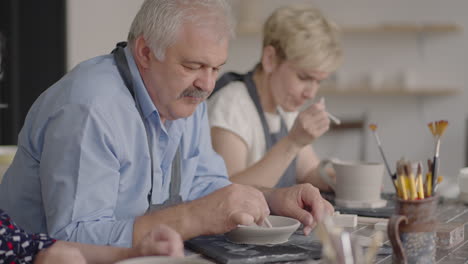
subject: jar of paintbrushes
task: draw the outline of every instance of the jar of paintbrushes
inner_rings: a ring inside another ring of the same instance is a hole
[[[393,263],[435,263],[436,241],[436,231],[437,224],[436,213],[438,202],[438,195],[421,199],[409,200],[397,199],[395,209],[395,214],[391,216],[388,225],[388,237],[391,243],[393,251]]]
[[[370,127],[374,134],[381,154],[387,168],[388,173],[395,188],[396,194],[395,213],[390,218],[388,225],[388,236],[392,245],[393,253],[393,263],[435,263],[436,241],[436,233],[437,221],[436,214],[439,197],[437,194],[437,186],[442,181],[442,177],[438,175],[439,161],[440,140],[449,122],[444,120],[429,123],[428,126],[435,140],[435,148],[433,160],[429,159],[426,173],[423,172],[423,167],[421,163],[412,163],[402,159],[397,162],[396,172],[392,173],[385,157],[381,143],[377,133],[377,124],[371,124]]]
[[[397,179],[395,184],[397,189],[397,196],[395,206],[395,213],[391,217],[388,224],[388,236],[393,248],[393,263],[435,263],[436,237],[435,231],[437,226],[436,214],[439,196],[435,195],[431,177],[432,173],[429,169],[424,180],[421,163],[419,162],[413,167],[411,163],[401,159],[397,164]],[[433,168],[432,164],[429,164],[428,168]],[[416,167],[416,173],[412,168]]]

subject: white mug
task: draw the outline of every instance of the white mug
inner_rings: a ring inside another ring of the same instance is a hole
[[[319,172],[321,177],[335,192],[335,204],[338,206],[350,208],[376,208],[386,206],[386,201],[381,199],[381,190],[384,171],[384,167],[382,163],[342,161],[335,159],[324,159],[319,165]],[[332,180],[326,170],[331,164],[336,174],[336,183]]]
[[[459,199],[463,202],[468,203],[468,167],[466,167],[461,169],[460,169],[458,177],[458,182],[460,190]]]

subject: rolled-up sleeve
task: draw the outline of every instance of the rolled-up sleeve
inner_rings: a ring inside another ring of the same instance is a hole
[[[207,116],[206,103],[201,104],[202,109],[200,119],[200,139],[198,147],[200,155],[196,172],[189,195],[189,200],[197,199],[209,194],[212,192],[231,184],[232,183],[228,180],[227,171],[224,161],[212,148],[210,130]]]
[[[40,180],[42,187],[42,196],[47,226],[49,235],[58,239],[86,243],[120,246],[127,247],[131,246],[134,219],[116,219],[115,211],[119,190],[120,173],[119,152],[117,143],[118,139],[111,126],[112,118],[96,108],[88,105],[73,104],[64,106],[53,114],[50,118],[44,135],[43,148],[40,164]]]

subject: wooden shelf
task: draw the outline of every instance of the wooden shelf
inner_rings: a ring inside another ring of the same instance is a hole
[[[336,124],[332,122],[330,124],[330,131],[338,132],[339,131],[357,130],[362,129],[365,127],[365,121],[363,120],[342,120],[341,124],[339,125]]]
[[[450,33],[461,32],[462,28],[456,24],[448,23],[435,23],[417,24],[397,23],[392,24],[384,24],[373,26],[343,26],[342,30],[344,34],[345,33]]]
[[[425,23],[421,24],[397,23],[385,23],[380,25],[360,26],[342,26],[342,33],[347,34],[364,34],[387,33],[410,33],[414,34],[445,33],[454,33],[462,31],[462,27],[456,24],[450,23]],[[237,33],[240,35],[255,35],[261,33],[261,23],[245,22],[240,22],[237,28]]]
[[[394,88],[371,89],[369,88],[352,88],[352,87],[340,89],[330,86],[322,86],[319,91],[319,95],[336,95],[340,96],[343,95],[350,96],[354,95],[359,96],[367,95],[374,96],[383,96],[387,95],[402,96],[445,96],[456,95],[462,93],[461,89],[454,88],[434,87],[424,87],[408,89]]]

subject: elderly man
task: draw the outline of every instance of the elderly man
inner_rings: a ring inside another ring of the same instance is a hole
[[[261,223],[270,212],[297,218],[304,224],[306,234],[321,216],[332,211],[332,206],[322,199],[317,189],[311,185],[300,185],[290,188],[260,191],[255,188],[229,183],[224,162],[212,149],[205,100],[212,90],[220,68],[227,59],[228,43],[233,31],[230,9],[225,0],[145,0],[130,29],[127,48],[119,44],[112,54],[94,58],[80,64],[40,96],[31,108],[19,137],[19,150],[0,187],[0,207],[8,211],[19,224],[30,232],[47,232],[56,238],[89,243],[128,246],[136,243],[155,225],[166,224],[174,228],[186,239],[200,235],[223,233],[240,224]]]

